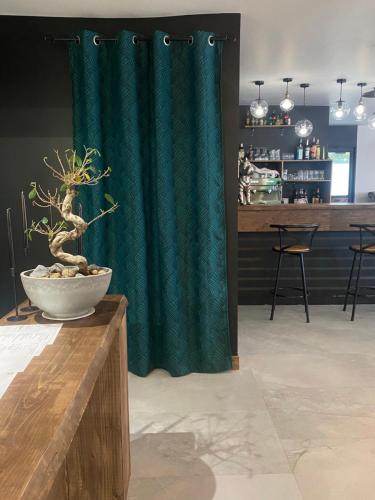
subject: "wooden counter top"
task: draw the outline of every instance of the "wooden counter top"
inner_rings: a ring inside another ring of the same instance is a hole
[[[273,230],[268,226],[271,224],[282,224],[315,223],[320,224],[320,231],[351,231],[350,224],[355,223],[370,223],[375,224],[375,203],[339,203],[335,204],[300,204],[260,205],[238,206],[238,232],[268,232]]]
[[[124,318],[127,302],[124,296],[107,296],[97,307],[94,315],[80,320],[65,322],[54,343],[46,347],[40,355],[33,358],[25,370],[17,374],[0,401],[0,498],[6,500],[76,500],[86,498],[126,498],[126,487],[129,475],[129,443],[128,432],[126,334]],[[38,313],[29,315],[27,320],[16,324],[50,323]],[[12,325],[2,318],[0,325]]]

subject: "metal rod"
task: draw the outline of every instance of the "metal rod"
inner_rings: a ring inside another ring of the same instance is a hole
[[[7,318],[8,321],[21,321],[26,319],[27,316],[19,315],[18,306],[18,302],[16,284],[16,267],[14,250],[14,246],[12,228],[11,212],[11,208],[7,208],[6,211],[7,222],[8,238],[9,260],[11,278],[12,278],[13,295],[15,312],[16,314]]]
[[[57,42],[73,42],[80,43],[80,40],[78,36],[63,36],[59,37],[48,34],[44,36],[44,40],[54,43]],[[169,41],[180,41],[192,43],[193,39],[193,35],[168,35]],[[215,42],[218,41],[227,41],[236,42],[236,37],[231,34],[225,34],[223,35],[212,35],[211,40]],[[97,34],[96,39],[97,43],[104,42],[118,42],[118,38],[112,37],[99,36]],[[153,38],[142,35],[136,35],[134,39],[134,43],[140,42],[144,42],[151,41]]]
[[[22,219],[23,235],[24,251],[24,255],[27,257],[29,253],[29,242],[26,231],[27,231],[28,225],[26,206],[25,198],[24,193],[25,192],[21,191],[21,199]]]

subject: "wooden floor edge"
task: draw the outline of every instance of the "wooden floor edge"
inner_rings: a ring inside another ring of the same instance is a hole
[[[240,359],[238,355],[236,356],[232,356],[232,370],[239,370],[240,368]]]

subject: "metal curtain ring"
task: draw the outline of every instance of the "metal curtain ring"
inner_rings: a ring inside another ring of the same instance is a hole
[[[137,45],[138,43],[137,36],[135,35],[132,36],[132,41],[133,45]]]
[[[75,35],[74,38],[75,38],[75,42],[78,46],[80,43],[80,37],[79,35]]]
[[[194,41],[194,38],[192,34],[189,38],[188,43],[189,45],[193,45]]]
[[[165,35],[163,38],[163,41],[166,46],[169,46],[171,42],[169,35]]]
[[[93,41],[94,45],[99,46],[100,44],[99,36],[98,35],[94,35],[93,37]]]
[[[210,46],[214,46],[215,44],[214,36],[213,35],[209,35],[208,38],[208,43]]]

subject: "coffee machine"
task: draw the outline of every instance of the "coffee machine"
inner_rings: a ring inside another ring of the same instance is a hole
[[[282,200],[282,181],[278,171],[265,168],[259,168],[247,159],[240,160],[239,169],[239,204],[244,205],[259,204],[270,205],[281,204]]]

